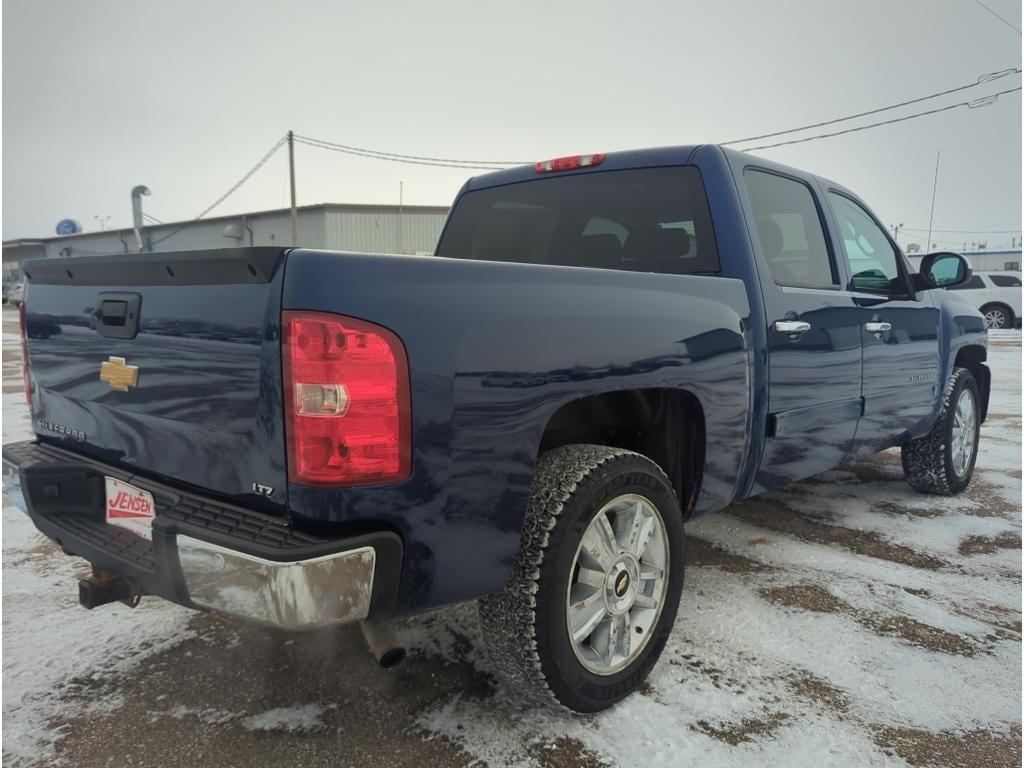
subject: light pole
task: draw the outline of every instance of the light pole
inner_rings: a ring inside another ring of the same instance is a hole
[[[894,241],[898,244],[898,237],[900,229],[904,227],[903,222],[898,224],[889,225],[893,231],[894,235]]]
[[[110,215],[106,216],[94,215],[94,219],[96,219],[98,223],[100,231],[105,231],[106,223],[111,217]]]
[[[287,136],[289,164],[290,194],[290,215],[292,242],[292,246],[298,246],[298,222],[296,196],[295,163],[294,156],[294,136],[293,131],[289,130]]]

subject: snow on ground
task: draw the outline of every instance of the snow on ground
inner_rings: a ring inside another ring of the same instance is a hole
[[[538,753],[530,744],[569,749],[566,739],[612,765],[690,764],[708,766],[751,765],[955,765],[964,753],[969,765],[1016,765],[1020,762],[1021,374],[1020,333],[1005,332],[995,339],[989,357],[995,389],[983,434],[976,478],[969,493],[954,500],[914,494],[903,481],[896,450],[688,523],[690,565],[681,608],[672,638],[643,692],[611,711],[587,719],[518,710],[514,699],[501,691],[488,703],[456,696],[420,717],[425,729],[448,736],[489,765],[533,764]]]
[[[1007,343],[1020,343],[1022,339],[1022,329],[1003,329],[1001,330],[993,330],[989,331],[990,343],[996,344]]]
[[[3,752],[11,765],[254,765],[457,765],[520,766],[609,765],[794,766],[1017,765],[1020,761],[1021,334],[994,334],[989,357],[995,387],[974,482],[966,495],[952,499],[916,495],[904,484],[895,450],[688,523],[688,571],[681,610],[665,653],[640,692],[608,712],[587,718],[531,707],[490,672],[471,605],[408,620],[397,628],[411,655],[403,666],[387,674],[373,669],[354,628],[294,637],[194,614],[152,598],[133,611],[117,605],[86,612],[77,606],[75,586],[84,564],[63,556],[5,499],[3,514]],[[3,441],[29,436],[17,358],[17,336],[4,332]]]
[[[214,708],[201,709],[179,705],[165,712],[151,712],[151,721],[165,714],[180,720],[196,719],[204,723],[215,726],[223,725],[236,721],[249,730],[299,732],[312,731],[322,727],[321,716],[329,707],[318,704],[306,704],[279,707],[252,715],[244,716],[237,713]]]
[[[5,757],[27,758],[51,755],[52,744],[61,734],[48,726],[48,717],[61,707],[60,690],[87,685],[93,671],[129,669],[153,654],[188,637],[187,622],[190,612],[166,602],[148,601],[135,610],[106,615],[80,609],[77,598],[77,580],[89,572],[83,561],[62,556],[17,508],[9,504],[5,494],[2,514],[3,566],[3,746]],[[3,443],[32,438],[21,377],[17,335],[3,333]],[[104,707],[117,706],[116,697],[100,705]]]

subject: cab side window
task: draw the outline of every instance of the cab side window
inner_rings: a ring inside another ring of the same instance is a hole
[[[906,285],[899,267],[899,254],[881,228],[861,206],[849,198],[834,192],[829,192],[829,202],[841,234],[844,249],[851,276],[850,290],[891,295],[902,295],[906,293]]]
[[[946,290],[962,290],[985,289],[986,287],[984,282],[981,277],[977,275],[973,275],[970,279],[959,285],[951,286]]]
[[[834,289],[839,287],[825,239],[821,220],[810,189],[806,184],[787,177],[754,169],[747,169],[744,175],[763,255],[774,281],[780,286]]]

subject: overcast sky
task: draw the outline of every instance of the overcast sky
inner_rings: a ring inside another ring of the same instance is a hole
[[[1021,63],[1021,36],[972,0],[827,0],[614,2],[462,2],[212,1],[3,0],[3,238],[50,236],[59,218],[76,218],[89,231],[99,228],[95,216],[111,216],[108,226],[130,226],[130,188],[139,183],[151,187],[145,210],[164,221],[193,218],[240,178],[286,130],[350,145],[410,154],[472,159],[533,160],[564,154],[735,139],[824,120],[951,88]],[[886,223],[927,228],[936,150],[942,152],[934,225],[937,230],[1020,230],[1021,209],[1021,100],[1019,91],[984,109],[962,109],[845,136],[762,151],[763,156],[825,175],[861,193]],[[402,180],[407,204],[448,204],[468,174],[465,170],[419,167],[353,157],[299,145],[296,151],[299,202],[396,202]],[[211,215],[280,207],[287,203],[287,154],[280,152]],[[1019,86],[1020,74],[972,90],[902,110],[896,116]],[[994,249],[1020,234],[936,232],[932,239],[951,246],[982,239]],[[1014,0],[985,0],[986,5],[1020,28],[1022,7]]]

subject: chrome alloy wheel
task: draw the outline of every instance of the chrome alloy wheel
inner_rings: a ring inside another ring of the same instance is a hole
[[[659,510],[651,501],[641,495],[625,494],[610,500],[591,521],[582,537],[575,556],[567,591],[566,618],[571,644],[576,657],[587,670],[598,675],[614,674],[629,665],[643,651],[661,614],[668,577],[669,553],[666,529]]]
[[[973,456],[977,433],[977,413],[974,396],[970,390],[965,388],[961,392],[957,400],[952,428],[951,441],[951,458],[952,466],[958,477],[963,477]]]
[[[1004,310],[997,308],[991,308],[986,311],[984,316],[987,329],[1001,329],[1007,327],[1008,323]]]

